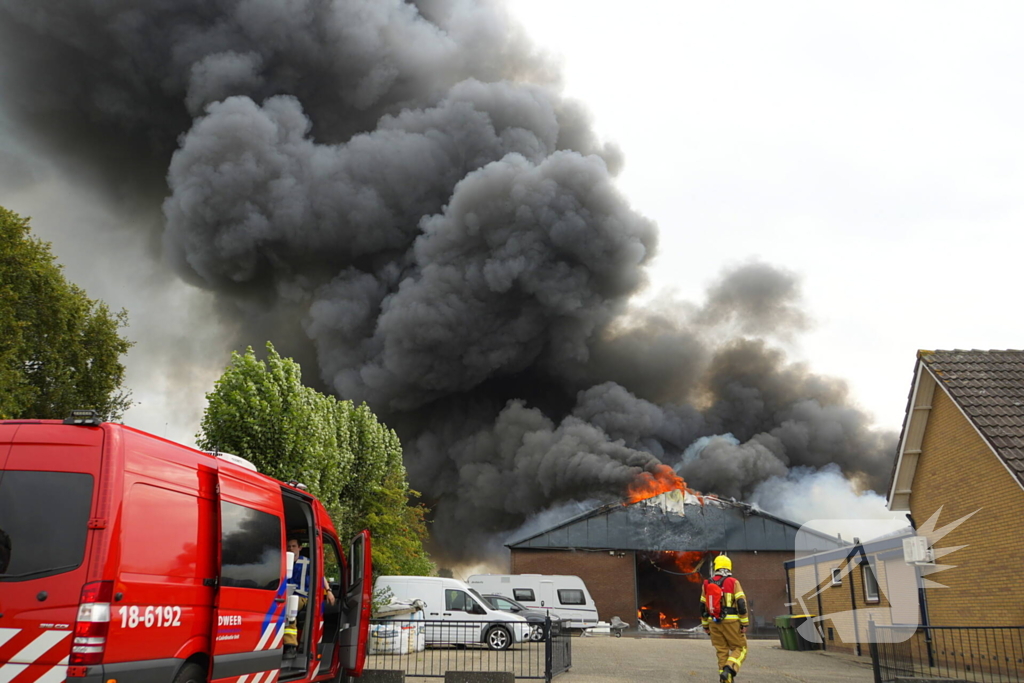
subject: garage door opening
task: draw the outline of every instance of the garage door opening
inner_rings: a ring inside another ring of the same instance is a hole
[[[687,629],[700,625],[700,595],[708,553],[696,551],[689,552],[651,551],[636,553],[636,570],[639,605],[638,618],[650,626],[667,629]]]

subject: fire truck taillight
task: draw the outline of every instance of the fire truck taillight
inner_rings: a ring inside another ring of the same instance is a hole
[[[113,582],[91,582],[82,588],[69,665],[92,665],[101,664],[110,624],[110,602],[113,591]]]

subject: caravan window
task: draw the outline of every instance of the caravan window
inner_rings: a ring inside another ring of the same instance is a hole
[[[578,589],[560,589],[557,591],[560,603],[564,605],[584,605],[586,604],[583,591]]]
[[[535,601],[534,591],[530,589],[515,588],[517,589],[513,589],[513,596],[516,601],[526,601],[528,602]]]

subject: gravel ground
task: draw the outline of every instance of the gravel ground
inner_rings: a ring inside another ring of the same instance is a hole
[[[573,639],[573,666],[570,671],[555,678],[555,683],[666,683],[700,681],[714,683],[718,681],[717,661],[709,639],[628,638],[590,637]],[[776,640],[750,640],[747,659],[737,680],[743,683],[783,683],[804,682],[871,683],[873,677],[869,659],[831,653],[783,651]]]

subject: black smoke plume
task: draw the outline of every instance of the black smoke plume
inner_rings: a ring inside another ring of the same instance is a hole
[[[531,45],[498,1],[482,0],[0,0],[0,74],[4,111],[21,137],[90,181],[106,198],[163,207],[162,252],[182,278],[215,292],[243,343],[258,345],[269,336],[282,350],[314,363],[323,386],[346,398],[367,402],[403,434],[411,480],[433,506],[435,548],[448,559],[472,559],[485,537],[508,532],[543,510],[572,501],[618,498],[638,475],[669,463],[695,487],[741,497],[797,466],[817,468],[833,463],[865,487],[879,487],[888,472],[894,437],[873,431],[867,417],[848,405],[845,386],[790,363],[766,340],[783,339],[806,326],[795,276],[757,262],[726,272],[701,306],[662,301],[639,311],[628,302],[646,286],[645,269],[657,250],[656,226],[631,209],[613,182],[621,163],[617,149],[598,140],[582,107],[560,95],[558,68]],[[686,450],[696,439],[724,434],[698,450]]]

